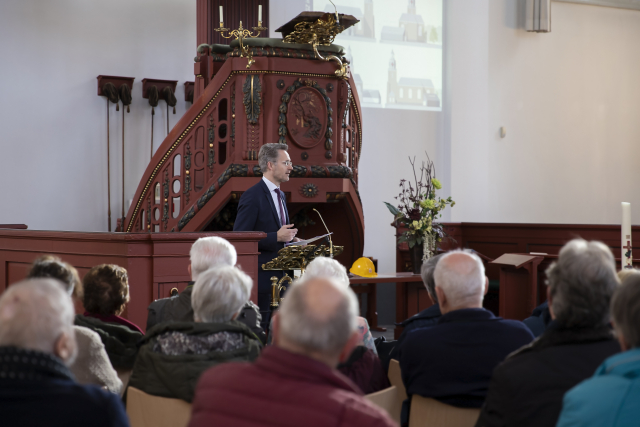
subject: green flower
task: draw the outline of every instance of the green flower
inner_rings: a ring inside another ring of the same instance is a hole
[[[420,226],[418,221],[413,221],[412,226],[417,229]]]
[[[434,187],[434,188],[439,189],[443,188],[442,187],[442,185],[438,179],[434,178],[433,177],[432,181],[431,181]]]
[[[430,199],[426,199],[428,200],[424,200],[419,204],[425,209],[432,209],[435,207],[435,203],[434,200]]]

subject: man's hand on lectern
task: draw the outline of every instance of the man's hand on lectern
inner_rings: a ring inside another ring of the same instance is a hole
[[[278,230],[277,235],[277,241],[280,242],[288,242],[292,241],[297,233],[298,229],[294,228],[294,224],[288,224],[283,226],[282,226],[280,230]]]

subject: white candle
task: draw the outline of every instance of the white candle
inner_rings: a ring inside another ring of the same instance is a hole
[[[262,5],[259,5],[258,14],[258,18],[259,22],[262,22]]]
[[[621,242],[621,269],[629,268],[633,268],[632,263],[633,256],[632,255],[631,245],[632,241],[631,236],[631,210],[630,203],[624,202],[621,203],[622,211]]]
[[[223,15],[223,6],[219,6],[219,15],[220,23],[222,24],[224,22]]]

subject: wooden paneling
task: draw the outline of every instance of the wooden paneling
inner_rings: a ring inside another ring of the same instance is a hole
[[[129,277],[130,293],[131,300],[123,316],[144,328],[146,322],[148,305],[155,299],[168,296],[172,286],[182,290],[190,279],[187,268],[189,263],[189,251],[194,241],[201,237],[210,236],[220,236],[230,241],[238,253],[239,262],[245,272],[257,283],[257,271],[258,241],[265,237],[264,232],[189,233],[94,233],[15,230],[0,230],[0,290],[4,290],[9,285],[24,278],[28,268],[34,259],[44,254],[56,255],[77,268],[82,278],[92,266],[108,263],[118,265],[127,269]],[[251,300],[257,303],[257,286],[253,286]]]
[[[548,254],[537,268],[538,299],[534,302],[532,294],[523,291],[521,296],[518,292],[519,286],[510,287],[508,299],[513,298],[517,299],[522,298],[531,306],[546,299],[545,271],[555,258],[561,249],[568,241],[579,237],[588,240],[599,240],[609,246],[616,258],[620,258],[621,229],[619,225],[565,224],[468,223],[444,223],[446,232],[454,238],[456,242],[446,241],[441,245],[442,249],[449,250],[458,247],[470,248],[478,252],[485,261],[495,259],[506,253],[522,253],[539,252]],[[396,299],[396,318],[399,322],[427,308],[428,298],[422,297],[422,293],[426,294],[425,288],[420,289],[415,283],[410,286],[397,286]],[[411,264],[407,244],[397,245],[396,262],[397,271],[411,271]],[[500,267],[485,262],[487,276],[491,280],[499,281],[500,277]],[[640,242],[640,226],[632,226],[632,242]],[[485,298],[485,307],[489,309],[488,302],[493,308],[497,296],[492,294]],[[522,313],[518,313],[517,318],[522,317]],[[617,260],[617,267],[620,268],[620,264]],[[517,281],[517,275],[512,279]]]

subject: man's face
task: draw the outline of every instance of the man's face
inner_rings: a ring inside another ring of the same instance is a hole
[[[289,175],[293,168],[291,163],[289,154],[284,150],[278,150],[278,159],[275,164],[272,164],[272,172],[274,180],[278,183],[282,183],[289,180]]]

